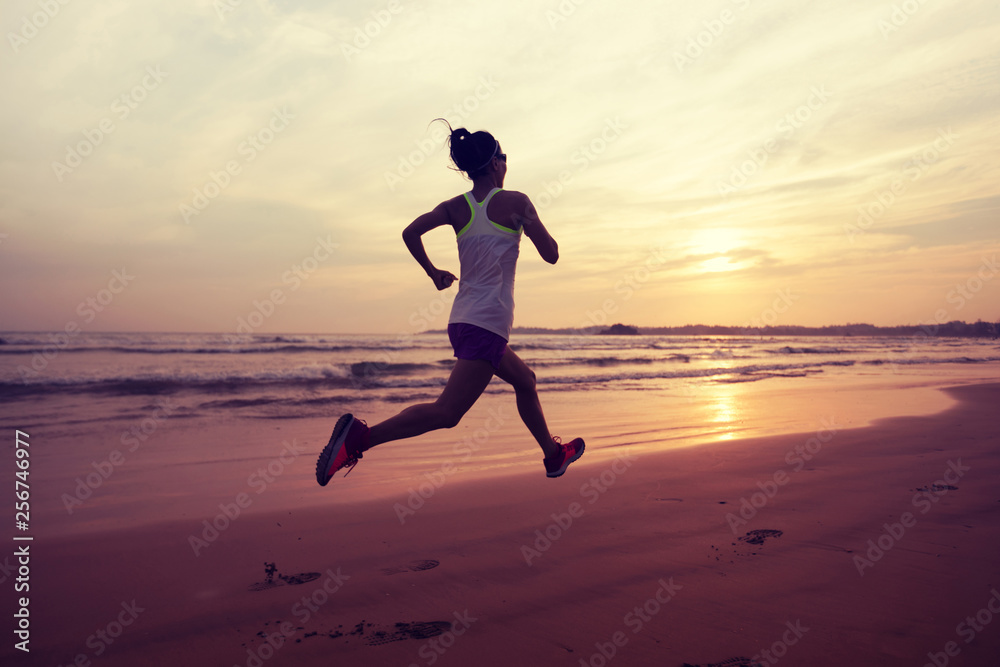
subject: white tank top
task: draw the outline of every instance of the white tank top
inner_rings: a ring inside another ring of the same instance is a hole
[[[511,230],[488,219],[487,211],[490,201],[501,188],[494,188],[481,203],[477,203],[469,191],[464,196],[471,210],[469,222],[457,234],[460,269],[459,290],[452,307],[449,323],[466,323],[478,326],[509,340],[513,319],[514,302],[513,297],[515,270],[522,230]]]

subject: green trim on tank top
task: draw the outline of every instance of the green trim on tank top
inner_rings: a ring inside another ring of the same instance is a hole
[[[503,226],[490,220],[489,223],[499,230],[512,234],[516,235],[520,235],[524,229],[520,227],[517,231]]]
[[[463,195],[470,208],[470,218],[468,223],[457,233],[456,238],[459,238],[467,232],[471,225],[475,217],[476,208],[481,208],[482,204],[477,203],[472,199],[470,191]],[[496,228],[501,231],[519,235],[523,232],[523,228],[514,230],[498,224],[489,219],[487,213],[487,221]],[[497,188],[497,192],[503,192],[502,188]]]
[[[470,227],[474,219],[475,215],[475,209],[469,192],[462,194],[470,208],[470,218],[468,222],[457,234],[457,238],[461,237]]]

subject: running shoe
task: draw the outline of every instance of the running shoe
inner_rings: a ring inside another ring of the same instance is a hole
[[[562,444],[558,437],[553,437],[553,442],[559,446],[559,453],[552,458],[547,457],[543,459],[546,471],[547,477],[554,478],[561,476],[566,470],[570,464],[580,458],[584,452],[585,446],[584,442],[582,438],[577,438],[567,444]]]
[[[369,434],[369,428],[364,421],[356,419],[350,414],[345,414],[338,420],[330,439],[318,459],[316,469],[316,477],[319,484],[324,487],[337,471],[349,466],[348,475],[363,456],[363,452],[368,448]]]

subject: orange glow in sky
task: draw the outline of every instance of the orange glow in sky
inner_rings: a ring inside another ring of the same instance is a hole
[[[109,1],[63,4],[42,22],[35,1],[9,2],[3,18],[0,194],[0,330],[48,330],[76,320],[90,330],[233,331],[252,312],[268,313],[259,332],[412,332],[415,320],[443,329],[452,295],[439,294],[407,252],[399,233],[413,218],[470,186],[451,169],[435,118],[495,134],[508,156],[507,188],[528,193],[560,247],[560,262],[548,266],[525,243],[519,268],[515,326],[586,326],[588,313],[613,301],[615,320],[643,326],[706,324],[741,325],[757,318],[782,294],[792,296],[776,324],[920,324],[943,310],[947,319],[998,321],[1000,98],[1000,8],[993,2],[914,3],[910,14],[883,3],[758,1],[588,3],[511,1],[505,3],[220,1],[140,3]],[[454,234],[441,228],[424,238],[436,265],[458,272]],[[115,293],[109,290],[116,270],[135,277]],[[103,290],[114,297],[97,310],[86,304]]]

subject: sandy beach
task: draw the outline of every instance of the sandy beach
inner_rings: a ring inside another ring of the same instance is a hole
[[[1000,56],[1000,2],[661,2],[319,2],[18,0],[4,3],[3,120],[0,157],[0,544],[0,667],[1000,667]],[[317,461],[345,414],[364,422],[374,443],[349,474],[316,475]]]
[[[995,665],[1000,652],[1000,495],[1000,431],[995,416],[1000,384],[949,388],[952,407],[931,416],[891,418],[858,429],[831,422],[812,431],[659,451],[600,442],[560,480],[546,480],[536,470],[498,468],[490,474],[451,477],[445,463],[415,481],[387,493],[350,496],[354,475],[377,473],[381,452],[373,451],[350,477],[334,479],[331,489],[298,489],[313,502],[275,510],[251,484],[229,485],[215,514],[187,510],[209,479],[175,480],[156,500],[186,518],[68,534],[53,530],[31,543],[30,655],[14,650],[9,639],[0,650],[4,664],[59,665],[670,665]],[[304,480],[315,453],[284,454]],[[184,430],[162,435],[183,452]],[[4,595],[5,616],[15,610],[12,596]],[[636,434],[657,425],[637,422]],[[155,461],[168,480],[171,466]]]

